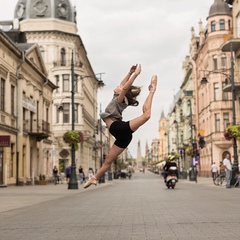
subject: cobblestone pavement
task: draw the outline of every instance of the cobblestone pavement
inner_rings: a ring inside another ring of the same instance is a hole
[[[238,210],[240,189],[236,188],[230,189],[214,186],[211,179],[198,178],[198,183],[180,180],[174,190],[165,188],[163,180],[160,176],[148,172],[144,173],[135,172],[131,180],[113,180],[85,190],[80,185],[78,190],[68,190],[66,184],[41,186],[9,187],[0,189],[0,240],[71,240],[75,239],[90,240],[154,240],[165,239],[169,240],[228,239],[240,239],[239,216]]]

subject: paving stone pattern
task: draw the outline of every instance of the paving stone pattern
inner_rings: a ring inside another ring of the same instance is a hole
[[[198,183],[182,180],[177,184],[176,189],[168,189],[163,185],[163,180],[160,176],[148,172],[144,173],[135,172],[131,180],[113,180],[84,190],[80,184],[78,190],[68,190],[66,184],[42,186],[8,187],[0,190],[0,240],[71,240],[75,239],[88,240],[158,240],[163,239],[170,240],[235,239],[240,239],[239,216],[239,204],[240,188],[228,189],[221,187],[214,186],[211,179],[198,178]]]

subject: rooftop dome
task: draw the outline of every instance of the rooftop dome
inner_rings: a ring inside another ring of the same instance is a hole
[[[209,16],[207,17],[211,17],[217,15],[231,15],[231,11],[230,8],[227,3],[223,0],[215,0],[211,7],[209,12]]]
[[[30,19],[37,19],[54,18],[62,20],[76,23],[76,14],[75,10],[71,4],[69,0],[19,0],[16,6],[14,14],[14,17],[19,19],[21,22],[21,20]]]

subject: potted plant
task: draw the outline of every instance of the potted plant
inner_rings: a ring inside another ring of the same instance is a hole
[[[185,151],[188,156],[192,155],[193,151],[193,148],[192,147],[188,147],[188,149],[187,147]]]
[[[178,153],[176,153],[174,154],[176,159],[179,159],[181,155]]]
[[[231,140],[234,138],[237,140],[240,140],[240,126],[238,125],[231,125],[229,126],[225,129],[224,134],[225,139],[230,141]]]
[[[70,147],[74,146],[75,152],[78,148],[78,143],[85,141],[84,140],[84,136],[82,132],[81,131],[71,130],[72,131],[67,131],[63,136],[63,138],[64,142],[68,144]]]
[[[47,184],[46,177],[45,175],[40,174],[39,177],[39,185],[46,185]]]

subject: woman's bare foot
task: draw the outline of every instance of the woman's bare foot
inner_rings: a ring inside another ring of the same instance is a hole
[[[153,93],[156,91],[157,81],[157,76],[155,75],[153,75],[151,81],[151,82],[149,86],[149,91]]]

